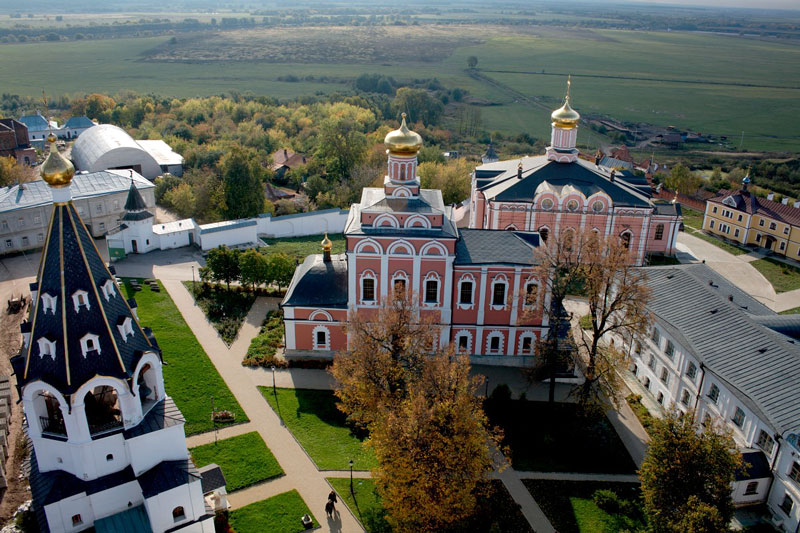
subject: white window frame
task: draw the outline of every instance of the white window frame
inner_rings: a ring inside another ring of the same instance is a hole
[[[75,312],[78,313],[81,307],[85,306],[87,310],[91,310],[91,304],[90,304],[87,291],[80,289],[73,292],[72,296]]]
[[[534,309],[538,307],[541,293],[540,289],[540,285],[538,281],[534,279],[530,279],[526,281],[524,286],[523,301],[523,307],[526,309]],[[528,303],[528,286],[536,286],[536,295],[532,303]]]
[[[429,272],[426,276],[423,282],[423,293],[422,298],[423,302],[423,306],[428,307],[435,307],[439,305],[441,298],[440,291],[441,293],[441,282],[438,274],[434,272]],[[427,301],[427,283],[433,280],[436,284],[436,300],[432,301]]]
[[[44,337],[40,337],[37,341],[39,348],[39,355],[41,359],[45,356],[50,356],[55,361],[56,347],[56,341],[49,340]]]
[[[467,274],[460,277],[458,283],[458,290],[457,305],[458,309],[464,310],[473,308],[475,304],[475,292],[476,284],[474,278],[471,274]],[[470,303],[462,303],[461,300],[462,283],[471,283],[470,298]]]
[[[468,354],[472,353],[472,335],[470,331],[466,330],[460,330],[454,335],[455,343],[455,349],[456,353],[464,353]],[[466,352],[460,352],[460,338],[467,338]]]
[[[328,327],[322,325],[318,325],[312,329],[312,342],[313,350],[318,351],[329,351],[331,342],[330,331]],[[325,343],[320,345],[317,341],[317,336],[320,332],[324,333],[325,337]]]
[[[496,330],[489,333],[486,338],[486,346],[485,353],[488,355],[502,355],[504,350],[504,336],[502,332]],[[491,340],[495,338],[499,338],[498,349],[496,350],[491,350]]]
[[[530,356],[534,355],[535,349],[535,345],[536,337],[535,333],[531,332],[524,332],[519,335],[518,346],[518,355],[523,356]],[[531,344],[530,351],[527,352],[523,350],[524,339],[531,339]]]
[[[490,302],[490,310],[506,310],[508,303],[508,295],[509,283],[507,277],[503,274],[499,274],[493,278],[491,285]],[[503,304],[499,305],[494,303],[495,286],[499,284],[504,284],[504,293]]]
[[[47,293],[42,293],[41,297],[42,305],[43,312],[48,313],[46,312],[50,311],[55,315],[57,304],[57,296],[52,296]]]
[[[98,354],[102,353],[101,347],[99,341],[99,336],[91,333],[88,333],[80,339],[81,348],[83,357],[86,358],[89,351],[95,350]]]
[[[367,270],[361,273],[359,284],[359,300],[362,305],[376,306],[378,302],[378,290],[377,277],[371,270]],[[370,278],[373,282],[373,299],[370,300],[364,299],[364,281]]]
[[[392,294],[394,294],[395,288],[395,283],[398,281],[403,281],[405,289],[406,294],[408,294],[409,284],[409,279],[407,274],[404,271],[400,270],[393,274],[391,286]]]
[[[121,336],[123,341],[127,343],[127,337],[134,335],[133,328],[133,320],[129,317],[125,317],[124,321],[120,324],[117,327]]]
[[[107,279],[105,283],[100,287],[106,300],[109,301],[111,297],[116,296],[116,290],[114,286],[114,282],[110,279]]]

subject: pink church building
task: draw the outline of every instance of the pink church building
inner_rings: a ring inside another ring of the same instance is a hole
[[[377,309],[398,289],[407,291],[424,315],[431,316],[439,327],[441,344],[455,343],[455,348],[487,364],[524,365],[531,361],[536,340],[547,330],[547,317],[541,311],[548,301],[535,274],[535,248],[540,244],[537,232],[457,229],[452,207],[444,205],[440,190],[420,189],[417,173],[417,153],[422,145],[421,137],[407,128],[404,117],[401,127],[387,135],[385,141],[388,148],[388,171],[383,188],[364,188],[360,203],[353,205],[345,228],[346,250],[344,254],[332,255],[330,241],[323,241],[323,254],[309,256],[298,268],[281,305],[284,315],[287,356],[330,357],[334,351],[346,349],[347,341],[344,326],[349,312],[369,313]]]
[[[504,161],[494,161],[478,166],[472,176],[469,228],[539,232],[543,241],[564,231],[595,231],[606,237],[617,236],[633,251],[637,264],[643,265],[648,254],[674,255],[681,218],[680,204],[653,200],[650,193],[650,186],[644,179],[580,159],[576,145],[580,115],[570,107],[569,91],[563,106],[552,113],[552,129],[551,144],[544,155]]]
[[[553,112],[552,144],[544,156],[484,164],[476,168],[472,180],[470,228],[456,228],[453,207],[444,205],[440,190],[421,189],[417,171],[417,153],[423,144],[420,135],[408,129],[404,118],[400,128],[387,134],[388,169],[383,188],[364,188],[360,203],[352,205],[345,228],[346,252],[332,256],[330,240],[323,240],[323,254],[310,256],[298,267],[283,302],[287,357],[324,359],[348,347],[344,326],[350,313],[370,313],[379,307],[398,289],[407,291],[424,314],[432,317],[439,327],[441,345],[453,343],[455,350],[470,354],[475,363],[525,367],[533,362],[535,341],[547,332],[549,297],[542,281],[536,277],[536,248],[550,236],[560,232],[593,229],[605,235],[617,235],[633,250],[640,265],[648,253],[673,253],[680,219],[680,205],[651,201],[647,184],[629,182],[611,170],[580,160],[575,146],[579,116],[570,106],[568,93],[563,107]]]

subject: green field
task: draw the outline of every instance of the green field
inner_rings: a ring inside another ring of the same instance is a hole
[[[300,533],[305,530],[301,524],[300,518],[307,513],[311,515],[314,520],[314,527],[319,528],[319,524],[300,495],[296,490],[292,490],[255,503],[230,512],[229,521],[236,533]]]
[[[332,391],[320,390],[277,388],[277,400],[271,387],[258,387],[272,408],[280,417],[311,458],[317,467],[322,470],[348,470],[348,461],[353,460],[355,470],[367,470],[375,466],[376,461],[373,453],[363,445],[362,439],[352,433],[346,422],[346,417],[335,405],[336,399]]]
[[[317,254],[322,254],[320,242],[324,239],[324,234],[318,235],[279,239],[261,238],[266,247],[261,249],[264,254],[277,253],[284,253],[302,262],[308,255]],[[333,234],[328,236],[332,243],[332,254],[339,254],[345,252],[345,242],[343,234]]]
[[[185,431],[187,435],[208,431],[214,428],[211,416],[211,397],[213,397],[216,410],[226,409],[234,412],[237,424],[248,421],[245,414],[199,343],[162,285],[160,292],[154,292],[146,287],[135,293],[126,281],[124,288],[127,297],[135,297],[138,307],[138,315],[142,325],[152,329],[164,357],[163,375],[167,394],[172,397],[186,419]]]
[[[180,36],[174,50],[163,51],[168,37],[1,45],[0,70],[16,73],[4,82],[3,92],[39,95],[42,79],[59,79],[58,85],[48,87],[49,93],[101,92],[112,93],[125,89],[176,97],[201,96],[236,90],[284,98],[351,89],[348,81],[365,72],[390,75],[401,81],[436,77],[448,87],[462,87],[485,105],[480,106],[485,131],[526,132],[541,138],[549,137],[549,112],[563,98],[566,74],[573,74],[573,105],[584,115],[592,113],[727,136],[737,146],[744,130],[743,148],[800,151],[800,123],[792,119],[800,114],[800,46],[787,42],[705,34],[576,29],[565,33],[552,28],[515,29],[486,26],[464,26],[460,34],[445,26],[408,28],[407,42],[426,42],[428,32],[436,54],[423,60],[391,55],[396,29],[376,31],[375,42],[365,41],[325,63],[321,60],[329,47],[318,37],[306,48],[282,41],[298,38],[295,28],[274,29],[266,36],[229,32],[214,34],[205,60],[201,40]],[[480,73],[501,85],[470,77],[465,69],[467,56],[478,56]],[[286,75],[334,77],[335,82],[303,81],[295,83],[277,81]],[[604,140],[585,126],[580,132],[578,141],[592,147]],[[272,55],[260,56],[262,37]],[[360,51],[378,49],[372,56],[362,57]],[[286,62],[287,55],[295,58],[295,62]]]
[[[790,291],[800,289],[800,270],[784,263],[770,258],[763,258],[749,263],[754,267],[770,282],[777,293],[781,293]]]
[[[220,466],[225,477],[227,491],[231,492],[285,474],[257,431],[252,432],[189,449],[194,463],[199,467],[214,463]]]

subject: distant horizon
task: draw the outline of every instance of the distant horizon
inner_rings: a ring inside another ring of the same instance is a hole
[[[756,7],[752,5],[752,0],[702,0],[699,2],[696,0],[620,0],[625,3],[648,4],[655,4],[664,6],[689,7],[726,8],[742,8],[756,10],[783,10],[800,11],[800,2],[797,0],[765,0]],[[614,0],[606,0],[611,4]]]

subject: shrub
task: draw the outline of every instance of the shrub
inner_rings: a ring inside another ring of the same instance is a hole
[[[284,327],[282,319],[282,314],[278,311],[270,311],[266,318],[259,334],[252,340],[247,353],[242,363],[243,366],[252,366],[285,368],[288,366],[285,360],[276,358],[275,355],[283,340],[284,332]]]
[[[512,396],[510,388],[505,384],[501,384],[496,386],[491,394],[491,399],[499,401],[510,401]]]
[[[620,512],[622,504],[618,496],[614,491],[606,489],[598,489],[593,494],[592,498],[597,507],[610,514],[616,514]]]

